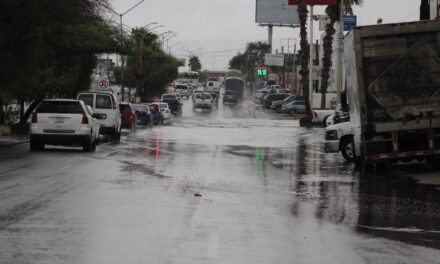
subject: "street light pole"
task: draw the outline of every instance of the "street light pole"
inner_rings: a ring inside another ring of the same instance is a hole
[[[141,0],[126,11],[122,13],[119,13],[107,6],[108,9],[120,17],[120,39],[121,51],[122,53],[123,45],[123,28],[122,17],[131,11],[145,1],[146,0]],[[123,102],[124,100],[124,88],[123,84],[124,80],[124,60],[123,55],[119,55],[121,56],[121,98]]]

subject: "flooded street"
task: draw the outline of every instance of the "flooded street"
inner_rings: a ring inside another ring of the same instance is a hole
[[[333,263],[337,264],[372,263],[438,263],[440,256],[440,191],[436,186],[419,184],[407,177],[413,174],[436,174],[423,166],[411,172],[401,166],[398,178],[393,171],[386,175],[361,175],[338,154],[326,154],[323,149],[324,130],[320,128],[300,128],[298,120],[274,113],[246,100],[240,109],[218,108],[210,112],[198,110],[193,113],[191,100],[184,100],[183,117],[173,119],[172,124],[150,128],[139,127],[135,132],[124,131],[120,144],[103,142],[95,152],[84,155],[81,149],[49,148],[42,152],[29,153],[28,145],[17,145],[0,150],[0,263],[205,263]]]

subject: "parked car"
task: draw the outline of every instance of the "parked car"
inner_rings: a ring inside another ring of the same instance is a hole
[[[176,95],[177,94],[163,94],[161,98],[163,102],[167,103],[172,114],[177,116],[181,116],[182,114],[182,104]]]
[[[194,99],[193,110],[198,109],[196,108],[207,109],[212,109],[212,98],[210,94],[206,93],[199,93],[195,95]]]
[[[277,113],[281,113],[282,104],[283,105],[293,101],[303,101],[305,100],[303,96],[299,96],[293,95],[281,100],[273,101],[270,108],[275,110]]]
[[[306,112],[305,101],[293,101],[284,105],[283,105],[281,110],[283,113],[287,113],[292,116],[299,114],[305,114]]]
[[[77,99],[81,100],[92,108],[94,113],[100,116],[100,127],[99,134],[111,135],[114,140],[119,140],[121,133],[121,117],[119,108],[119,104],[118,100],[116,96],[109,92],[82,92],[78,94]]]
[[[166,123],[170,123],[172,118],[172,114],[168,103],[164,102],[158,102],[159,106],[160,106],[160,110],[162,114],[163,118],[163,122]]]
[[[353,136],[352,127],[350,122],[343,122],[326,127],[325,132],[325,139],[324,148],[325,152],[334,153],[341,152],[342,156],[349,162],[353,162],[355,158],[355,152],[353,142]]]
[[[83,101],[62,99],[54,100],[43,100],[32,114],[30,129],[30,151],[44,150],[45,144],[56,145],[65,145],[67,146],[74,145],[82,146],[84,151],[94,151],[99,141],[99,134],[100,124],[97,118],[99,115],[94,114],[90,106],[86,106]]]
[[[153,118],[149,106],[144,104],[136,104],[138,105],[133,105],[137,118],[137,124],[143,125],[146,126],[148,125],[151,126],[153,125]]]
[[[224,95],[223,96],[223,104],[226,105],[236,105],[238,101],[237,94],[235,91],[225,91]]]
[[[276,101],[283,100],[288,97],[292,95],[291,94],[285,93],[276,93],[274,94],[269,94],[264,97],[263,104],[266,108],[270,108],[273,101]]]
[[[161,112],[160,104],[158,103],[152,103],[148,104],[153,117],[153,122],[155,125],[160,124],[164,124],[164,118],[162,113]]]
[[[121,102],[119,105],[121,116],[122,124],[122,128],[135,129],[137,124],[137,116],[131,104],[132,103]]]

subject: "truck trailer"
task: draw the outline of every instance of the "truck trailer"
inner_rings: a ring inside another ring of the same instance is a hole
[[[363,165],[403,161],[408,162],[413,160],[438,161],[440,153],[440,21],[423,21],[406,23],[378,25],[353,28],[346,36],[344,40],[344,55],[346,75],[347,92],[350,109],[350,119],[353,135],[352,141],[357,162]]]

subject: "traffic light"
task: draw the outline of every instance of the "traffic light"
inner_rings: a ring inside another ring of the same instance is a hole
[[[257,72],[258,76],[267,76],[267,69],[258,69]]]

